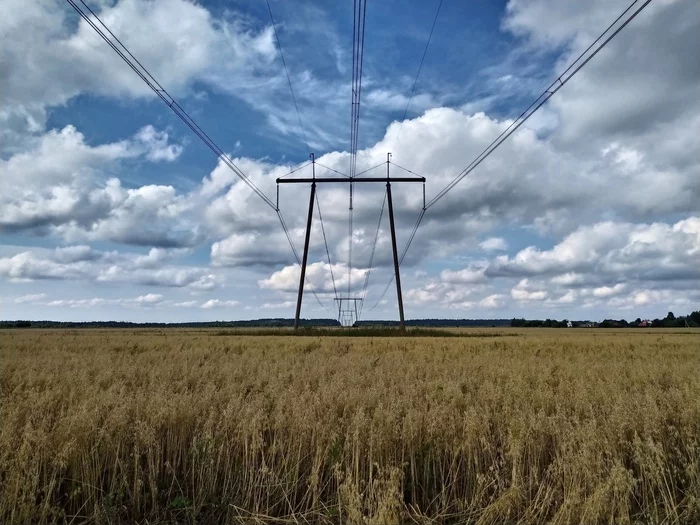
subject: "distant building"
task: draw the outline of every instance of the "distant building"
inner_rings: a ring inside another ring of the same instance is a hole
[[[638,327],[651,327],[653,322],[647,319],[642,321],[638,324]]]
[[[598,327],[598,323],[593,322],[589,321],[583,321],[579,326],[579,327],[584,328],[596,328]]]
[[[572,321],[567,321],[567,328],[572,328],[573,326],[573,325]]]

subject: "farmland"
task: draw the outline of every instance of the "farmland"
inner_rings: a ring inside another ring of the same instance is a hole
[[[0,523],[165,523],[256,522],[372,523],[700,523],[700,330],[451,330],[452,337],[340,337],[243,334],[235,331],[137,330],[9,330],[0,332],[1,399],[0,416]]]

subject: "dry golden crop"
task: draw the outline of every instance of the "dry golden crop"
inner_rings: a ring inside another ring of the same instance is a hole
[[[581,523],[700,523],[700,332],[571,330],[471,331],[466,338],[369,338],[245,336],[208,331],[0,331],[1,382],[0,475],[0,522],[4,524],[45,523],[249,523],[253,522],[376,523],[576,524]]]

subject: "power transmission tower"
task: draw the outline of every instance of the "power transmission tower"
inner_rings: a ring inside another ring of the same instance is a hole
[[[315,172],[315,158],[311,153],[312,165],[312,177],[282,178],[277,178],[278,190],[277,194],[279,200],[279,184],[310,184],[311,188],[300,277],[294,326],[296,330],[299,326],[309,248],[310,234],[314,209],[314,200],[316,196],[316,184],[324,183],[337,184],[372,183],[386,183],[387,198],[392,244],[395,280],[396,281],[400,328],[405,330],[405,323],[399,267],[392,194],[391,189],[392,183],[425,183],[425,178],[421,176],[403,177],[390,177],[390,163],[391,153],[387,153],[387,168],[386,177],[329,177],[317,178]],[[348,297],[337,297],[339,321],[345,325],[353,325],[359,315],[357,305],[363,298],[346,296]],[[344,303],[353,303],[351,307],[342,308]]]

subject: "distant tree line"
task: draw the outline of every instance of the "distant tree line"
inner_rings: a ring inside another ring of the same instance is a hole
[[[417,327],[439,327],[443,328],[454,327],[532,327],[567,328],[570,322],[572,327],[626,328],[643,327],[659,328],[670,327],[700,327],[700,311],[695,311],[686,316],[676,316],[670,311],[664,319],[644,320],[638,318],[634,321],[607,319],[599,323],[588,321],[576,321],[548,319],[543,320],[511,319],[415,319],[406,321],[406,326]],[[265,328],[292,327],[295,320],[284,318],[268,318],[262,319],[235,321],[165,323],[150,322],[142,323],[115,321],[67,322],[18,320],[10,321],[0,321],[0,328],[238,328]],[[337,327],[341,324],[335,319],[300,319],[300,325],[306,327]],[[398,326],[398,321],[388,320],[368,320],[355,323],[356,327]]]
[[[511,325],[511,319],[414,319],[405,321],[406,326],[418,327],[506,327]],[[394,320],[366,320],[356,322],[355,326],[365,327],[374,326],[398,326],[399,322]]]
[[[560,321],[551,319],[541,320],[511,319],[510,327],[535,327],[564,328],[569,327],[569,323],[574,327],[624,328],[635,328],[639,327],[662,328],[700,327],[700,310],[693,312],[686,316],[675,316],[672,312],[668,312],[667,316],[663,319],[643,320],[639,317],[633,321],[628,321],[624,319],[606,319],[599,323],[595,323],[590,321],[570,321],[566,319]]]
[[[566,328],[568,325],[568,320],[564,320],[560,321],[552,319],[538,320],[527,320],[523,318],[519,319],[511,319],[510,327],[536,327],[559,328]],[[576,326],[585,323],[583,322],[574,322],[573,325]]]
[[[275,318],[235,321],[195,322],[173,323],[163,323],[151,322],[141,323],[114,321],[69,322],[20,320],[14,321],[0,321],[0,328],[225,328],[248,327],[263,327],[267,328],[278,327],[292,327],[295,319]],[[299,325],[320,327],[341,326],[336,319],[301,319]]]

